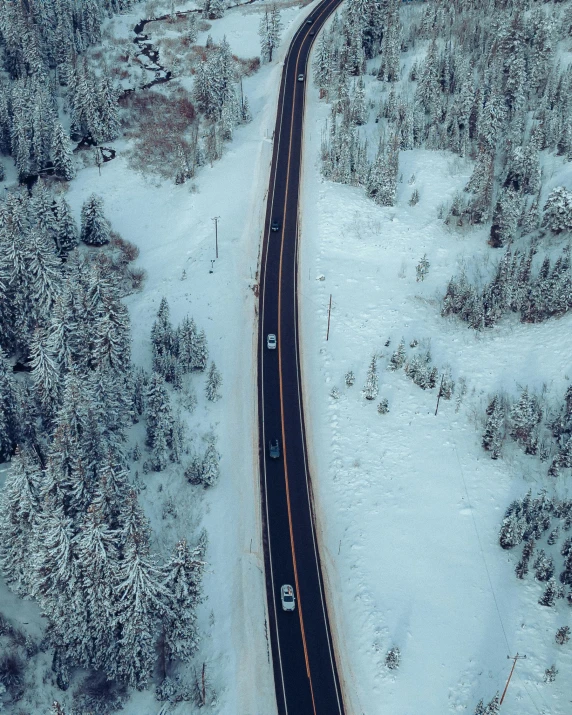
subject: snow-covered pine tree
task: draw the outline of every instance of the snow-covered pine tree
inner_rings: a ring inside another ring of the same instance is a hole
[[[159,433],[163,434],[165,441],[161,440],[160,444],[167,444],[170,440],[170,434],[173,419],[171,406],[169,397],[164,380],[161,375],[154,372],[150,379],[146,397],[147,419],[147,429],[146,444],[152,450],[154,450]]]
[[[164,639],[169,660],[179,659],[186,662],[190,660],[197,650],[200,639],[197,623],[196,609],[202,600],[202,578],[205,566],[203,549],[199,546],[191,550],[186,540],[182,539],[177,543],[174,554],[171,558],[161,569],[163,576],[162,583],[168,595],[167,600],[168,609],[163,618]]]
[[[18,393],[11,366],[1,348],[0,349],[0,461],[4,462],[9,460],[20,438],[18,415]]]
[[[542,419],[543,413],[539,403],[538,398],[534,395],[530,395],[527,386],[522,391],[519,400],[512,407],[509,413],[509,423],[511,436],[523,447],[527,450],[531,445],[531,441],[534,440],[536,428]]]
[[[221,396],[219,391],[222,383],[222,377],[215,364],[212,360],[207,377],[207,382],[205,388],[206,396],[209,401],[217,401]]]
[[[499,693],[496,693],[492,700],[486,706],[484,711],[484,715],[497,715],[500,710],[500,697]]]
[[[386,5],[387,8],[385,13],[383,35],[381,42],[381,63],[378,71],[377,78],[382,81],[395,82],[399,80],[400,76],[401,25],[399,21],[399,3],[395,0],[389,0]]]
[[[550,230],[554,233],[558,234],[572,229],[572,193],[563,187],[559,186],[552,190],[548,197],[543,209],[544,213],[542,225]]]
[[[84,243],[95,246],[100,246],[109,242],[110,227],[108,222],[103,213],[103,200],[98,196],[93,194],[83,203],[81,214],[81,239]]]
[[[89,638],[86,646],[88,663],[91,667],[112,673],[114,664],[117,660],[115,633],[112,608],[113,600],[112,584],[117,580],[119,564],[119,545],[117,535],[105,522],[100,511],[93,503],[87,510],[80,529],[74,538],[79,571],[79,583],[84,596],[84,603],[89,629]]]
[[[196,337],[195,348],[192,359],[191,368],[194,370],[204,371],[208,363],[208,356],[209,356],[205,331],[201,330]]]
[[[60,122],[55,122],[51,148],[51,159],[56,175],[67,181],[69,181],[75,177],[76,173],[73,157],[68,136]]]
[[[57,249],[60,256],[64,257],[78,245],[78,232],[76,223],[72,215],[70,205],[62,196],[57,203],[56,212],[56,219],[55,240]]]
[[[272,62],[274,52],[280,42],[280,38],[282,27],[280,12],[274,4],[270,11],[266,10],[260,19],[258,32],[261,44],[261,57],[263,62]]]
[[[41,407],[41,411],[46,423],[50,422],[54,415],[59,401],[59,391],[60,375],[58,365],[46,343],[46,337],[40,329],[35,330],[31,343],[30,365],[32,369],[31,374],[31,379],[35,394]]]
[[[544,593],[541,596],[538,601],[539,604],[544,606],[549,607],[553,606],[558,595],[558,588],[556,582],[553,577],[548,580]]]
[[[29,594],[31,573],[30,566],[34,548],[34,525],[40,510],[38,502],[38,486],[41,475],[40,469],[32,457],[25,452],[15,452],[4,487],[0,495],[0,567],[5,578],[11,589],[22,596]]]
[[[393,353],[390,359],[388,367],[392,370],[398,370],[404,365],[406,358],[405,343],[404,338],[402,338],[397,348]]]
[[[29,291],[28,298],[30,302],[30,317],[34,323],[43,323],[48,317],[60,289],[62,277],[61,262],[54,254],[52,241],[40,230],[35,228],[28,234],[25,246],[24,255],[28,276]]]
[[[216,440],[213,435],[208,440],[207,448],[201,463],[201,482],[205,487],[214,486],[218,481],[220,473],[219,462],[220,456],[216,449]]]
[[[159,617],[166,612],[169,595],[162,582],[162,574],[156,563],[155,558],[147,552],[138,539],[129,539],[125,549],[123,560],[120,564],[114,587],[114,599],[116,606],[115,622],[118,632],[117,676],[133,687],[143,690],[152,674],[155,659],[155,641],[156,623]]]
[[[362,393],[367,400],[373,400],[377,397],[378,393],[377,359],[375,353],[372,357],[367,373],[366,380]]]
[[[482,445],[484,449],[491,452],[491,459],[498,459],[504,438],[505,430],[505,410],[502,398],[498,395],[494,395],[486,410],[488,416],[485,427],[482,439]]]

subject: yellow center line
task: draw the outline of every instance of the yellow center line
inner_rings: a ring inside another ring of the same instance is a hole
[[[282,438],[284,457],[284,469],[290,539],[296,589],[298,600],[298,609],[306,668],[309,682],[314,715],[317,715],[308,653],[303,619],[302,602],[300,593],[293,531],[287,462],[287,453],[284,414],[284,402],[281,347],[281,323],[282,271],[284,244],[284,230],[288,198],[294,115],[298,85],[298,66],[303,45],[308,36],[308,32],[303,39],[296,58],[295,69],[295,81],[291,115],[291,120],[288,151],[288,158],[286,182],[286,189],[284,203],[282,237],[281,244],[279,268],[278,295],[278,352],[280,395],[280,402],[282,429]],[[329,4],[316,16],[321,17],[328,8]]]

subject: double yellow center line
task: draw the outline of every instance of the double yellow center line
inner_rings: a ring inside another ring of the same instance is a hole
[[[300,594],[292,519],[287,460],[287,448],[284,415],[284,394],[282,368],[281,339],[281,327],[282,275],[284,244],[284,231],[288,199],[290,187],[290,172],[292,153],[292,142],[294,123],[294,114],[296,106],[296,97],[299,84],[304,87],[297,79],[299,68],[300,57],[304,43],[308,36],[309,29],[302,41],[296,58],[295,69],[294,92],[291,112],[285,197],[284,202],[282,238],[280,252],[278,294],[278,353],[280,396],[280,404],[282,428],[282,440],[284,456],[284,463],[285,481],[290,539],[295,581],[298,598],[298,609],[306,668],[309,682],[314,715],[317,715],[316,707],[303,618],[302,601]],[[314,18],[321,18],[329,9],[329,2]],[[298,240],[297,217],[296,218],[296,241]],[[300,158],[299,175],[301,170],[302,163]],[[275,166],[278,167],[278,160]]]

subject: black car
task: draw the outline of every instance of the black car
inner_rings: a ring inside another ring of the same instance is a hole
[[[309,34],[310,36],[314,36],[315,35],[315,31],[313,30],[311,30]]]
[[[280,450],[279,439],[269,440],[269,454],[270,458],[275,459],[280,458]]]
[[[271,224],[271,229],[274,233],[275,232],[279,231],[281,224],[280,219],[276,218],[273,218]]]

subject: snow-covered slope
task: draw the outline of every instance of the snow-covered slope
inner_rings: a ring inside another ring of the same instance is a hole
[[[546,466],[509,448],[496,463],[480,446],[486,398],[501,388],[515,396],[524,384],[540,390],[545,383],[553,399],[560,400],[569,381],[572,317],[528,326],[508,319],[492,330],[477,334],[461,323],[440,317],[440,304],[447,282],[463,260],[491,261],[484,230],[463,234],[451,233],[438,217],[439,207],[466,183],[472,167],[447,152],[418,150],[400,152],[398,193],[395,208],[379,208],[359,189],[322,181],[319,164],[321,133],[329,110],[309,84],[305,144],[300,273],[301,326],[305,397],[320,534],[340,663],[351,712],[442,715],[446,712],[472,712],[480,697],[487,702],[504,686],[516,651],[528,656],[519,662],[502,709],[520,715],[569,712],[571,648],[554,643],[555,629],[570,622],[569,607],[563,600],[553,609],[537,605],[544,585],[514,577],[515,555],[498,547],[498,532],[506,506],[530,487],[534,493],[547,485]],[[437,389],[422,391],[402,371],[387,370],[387,361],[404,336],[409,357],[422,347],[410,348],[411,340],[429,341],[434,364],[441,370],[449,365],[457,385],[452,401],[442,401],[435,416]],[[373,353],[378,356],[379,398],[369,402],[360,394]],[[393,645],[401,650],[400,669],[388,670],[384,658]],[[417,283],[415,267],[425,253],[431,265],[426,280]],[[560,159],[553,166],[557,183],[567,182],[566,164]],[[552,684],[543,682],[544,670],[555,663],[561,673]],[[387,397],[389,414],[377,414],[376,403]],[[419,189],[420,202],[412,207],[407,204],[413,188]],[[343,377],[349,369],[355,373],[356,383],[348,388]],[[330,294],[332,305],[329,341],[326,337]],[[460,377],[466,381],[466,394],[462,396]],[[335,386],[341,395],[336,399],[330,395]]]

